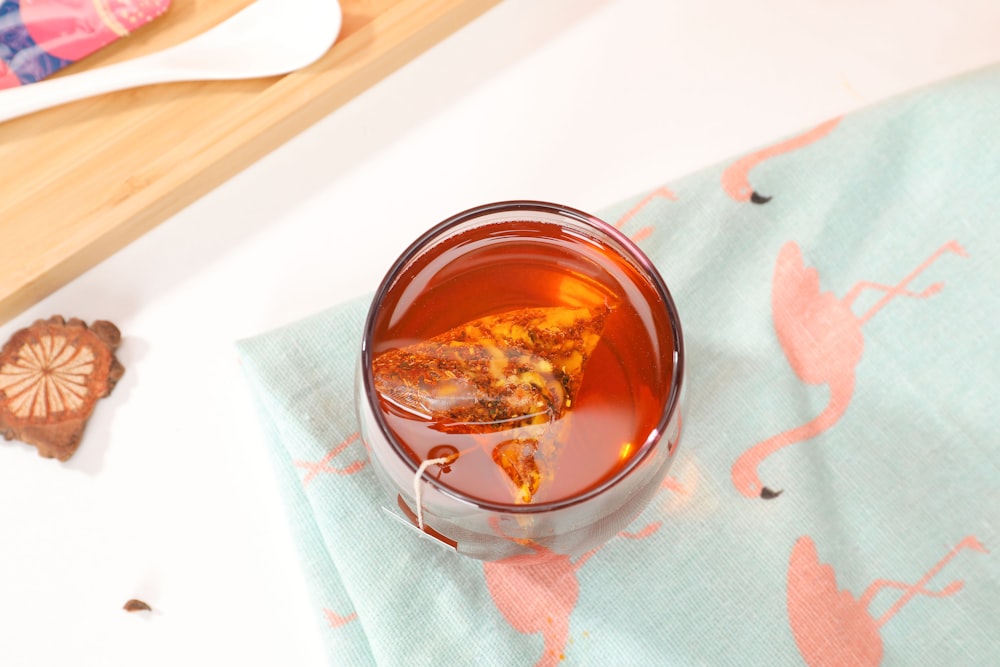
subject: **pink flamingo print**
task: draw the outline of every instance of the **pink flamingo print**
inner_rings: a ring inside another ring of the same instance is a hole
[[[676,201],[677,197],[668,187],[663,186],[651,192],[642,199],[631,209],[624,214],[614,223],[614,227],[620,230],[623,229],[624,225],[656,198],[661,197],[672,201]],[[653,231],[653,227],[647,226],[640,229],[630,237],[634,242],[639,242],[649,237]]]
[[[298,460],[293,462],[295,467],[304,468],[307,472],[302,481],[305,487],[320,474],[325,473],[344,475],[355,474],[365,467],[367,460],[358,460],[341,469],[330,465],[331,461],[340,454],[350,445],[359,438],[359,433],[354,433],[333,448],[318,462]]]
[[[738,159],[725,170],[721,180],[724,191],[734,200],[740,202],[750,201],[756,204],[765,204],[773,198],[759,194],[749,183],[749,172],[759,164],[771,158],[806,146],[826,136],[838,125],[842,117],[837,117],[823,123],[803,133],[767,147]]]
[[[568,557],[555,554],[541,546],[530,543],[526,543],[535,553],[515,556],[501,561],[484,563],[484,573],[487,586],[496,606],[514,629],[524,634],[542,633],[545,651],[535,667],[552,667],[560,661],[569,635],[569,618],[576,606],[579,594],[579,584],[576,572],[597,550],[588,551],[574,562]]]
[[[576,606],[579,595],[579,582],[575,572],[602,547],[588,551],[574,561],[567,556],[558,554],[529,540],[515,540],[532,549],[532,553],[523,554],[494,562],[483,562],[486,585],[495,604],[512,628],[524,634],[542,634],[544,642],[543,655],[534,667],[552,667],[560,661],[569,636],[570,617]],[[648,524],[636,532],[620,532],[619,536],[632,540],[648,538],[661,527],[662,522],[657,521]],[[683,487],[674,479],[667,477],[661,485],[660,490],[667,489],[685,492]],[[494,530],[501,534],[495,523]]]
[[[661,527],[663,522],[658,520],[648,524],[638,531],[634,532],[623,531],[618,533],[618,536],[627,539],[643,539],[653,534]],[[691,494],[690,490],[676,478],[672,476],[666,476],[661,484],[660,491],[666,490],[670,491],[678,496],[687,496]]]
[[[787,576],[787,609],[792,632],[802,657],[810,667],[830,667],[846,665],[875,666],[881,662],[884,648],[879,629],[917,595],[940,598],[956,594],[964,585],[963,581],[953,581],[937,592],[925,587],[939,571],[963,549],[989,553],[974,536],[967,536],[952,549],[915,584],[880,579],[872,583],[858,600],[847,590],[838,590],[835,573],[831,566],[820,562],[815,544],[809,536],[802,536],[795,543],[790,558]],[[890,608],[877,618],[873,618],[868,608],[872,599],[884,589],[899,589],[903,593]]]
[[[329,609],[324,608],[323,611],[329,626],[333,628],[339,628],[357,619],[357,612],[346,615],[341,615]]]
[[[786,446],[812,438],[833,426],[845,411],[852,397],[855,381],[855,367],[862,357],[864,341],[861,326],[895,297],[926,298],[940,291],[943,284],[937,283],[918,293],[905,289],[912,280],[946,252],[967,256],[963,248],[954,240],[943,245],[898,284],[891,286],[865,281],[857,283],[842,300],[830,292],[820,292],[817,269],[805,267],[800,249],[795,242],[787,242],[779,252],[772,283],[772,313],[777,337],[794,372],[803,382],[814,385],[827,384],[830,390],[830,399],[825,409],[809,422],[776,435],[748,449],[734,463],[731,474],[736,489],[746,497],[774,498],[781,493],[764,486],[757,475],[758,466],[768,457]],[[851,306],[862,292],[869,289],[884,292],[883,296],[861,316],[855,315]]]

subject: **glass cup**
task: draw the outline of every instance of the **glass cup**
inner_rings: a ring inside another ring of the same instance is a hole
[[[513,201],[479,206],[445,220],[422,235],[394,263],[376,292],[365,325],[356,386],[361,435],[386,496],[385,510],[415,530],[471,558],[493,561],[520,555],[577,557],[598,547],[627,527],[658,491],[680,443],[684,358],[680,321],[671,295],[651,261],[621,232],[589,214],[547,202]],[[541,409],[521,409],[533,400]]]

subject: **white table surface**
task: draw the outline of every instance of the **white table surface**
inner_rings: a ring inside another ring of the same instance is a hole
[[[55,314],[113,320],[125,335],[118,355],[128,370],[111,397],[99,403],[77,455],[65,464],[42,459],[27,445],[0,442],[0,665],[325,665],[318,612],[309,599],[232,343],[372,290],[391,261],[417,234],[445,217],[475,204],[516,197],[551,200],[591,211],[847,111],[1000,60],[1000,3],[987,0],[508,0],[149,234],[0,328],[0,341],[37,318]],[[153,605],[153,614],[126,614],[121,604],[135,596]]]

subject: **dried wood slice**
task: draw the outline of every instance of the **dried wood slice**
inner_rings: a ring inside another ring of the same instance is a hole
[[[125,370],[114,354],[122,339],[118,328],[109,321],[96,321],[89,327],[81,320],[55,316],[45,320],[39,320],[14,334],[0,351],[0,431],[8,441],[14,439],[36,446],[40,456],[65,461],[73,455],[79,445],[84,428],[93,411],[98,399],[108,396]]]

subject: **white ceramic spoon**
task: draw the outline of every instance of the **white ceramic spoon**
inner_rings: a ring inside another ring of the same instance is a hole
[[[151,84],[182,81],[240,79],[271,76],[290,72],[310,64],[327,52],[339,34],[343,15],[338,0],[258,0],[222,23],[180,44],[152,54],[85,72],[46,80],[0,91],[0,122],[53,106],[109,92]]]

